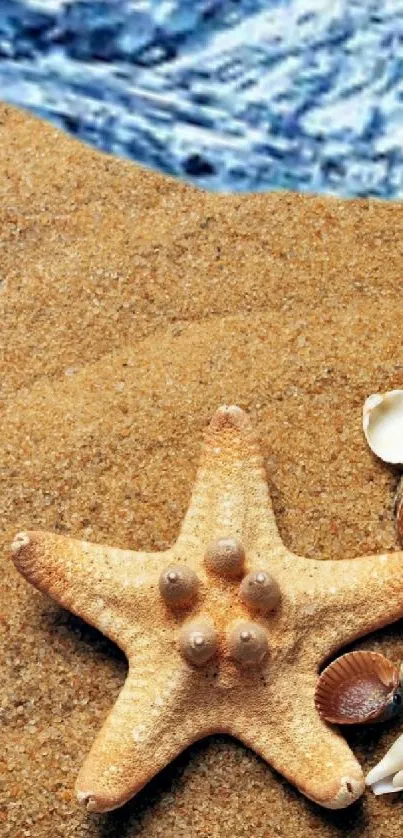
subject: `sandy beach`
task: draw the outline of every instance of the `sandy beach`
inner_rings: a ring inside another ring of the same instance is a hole
[[[126,548],[163,550],[175,540],[190,497],[204,427],[219,404],[236,403],[248,411],[259,433],[279,529],[286,545],[296,553],[318,559],[345,558],[398,549],[392,505],[399,472],[374,459],[361,432],[362,401],[371,393],[403,386],[402,318],[403,206],[368,200],[350,202],[280,193],[248,196],[213,195],[124,161],[95,152],[45,123],[10,107],[0,106],[0,640],[2,660],[0,691],[0,834],[6,838],[238,838],[363,836],[397,838],[403,829],[403,800],[400,794],[375,798],[370,791],[349,810],[330,813],[309,802],[254,754],[229,738],[218,736],[193,746],[119,812],[90,816],[74,801],[73,788],[80,765],[125,679],[126,659],[109,641],[32,588],[16,572],[10,560],[9,542],[20,529],[42,529]],[[366,774],[403,730],[403,717],[392,723],[347,731],[347,738]],[[355,648],[379,650],[395,661],[403,658],[403,630],[401,622],[355,644]]]

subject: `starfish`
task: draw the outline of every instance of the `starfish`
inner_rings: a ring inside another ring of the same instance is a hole
[[[175,545],[160,553],[133,552],[39,531],[19,533],[11,546],[15,565],[29,582],[105,634],[123,650],[129,663],[126,681],[77,778],[76,797],[91,811],[105,812],[121,806],[191,743],[214,733],[227,733],[244,742],[309,798],[322,806],[335,809],[348,806],[362,794],[365,782],[360,766],[340,733],[320,719],[313,702],[319,667],[341,647],[403,616],[403,552],[326,562],[303,558],[287,550],[277,529],[258,440],[246,412],[233,405],[219,407],[205,432],[201,460],[189,506]]]

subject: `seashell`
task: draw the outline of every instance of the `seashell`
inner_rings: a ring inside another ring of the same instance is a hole
[[[399,538],[403,543],[403,479],[400,479],[397,489],[395,497],[395,501],[394,505],[396,520],[396,525],[397,533]]]
[[[403,464],[403,390],[393,390],[382,394],[375,394],[368,397],[363,405],[363,430],[368,444],[373,452],[385,462],[393,464]]]
[[[403,735],[400,735],[379,763],[373,767],[366,777],[366,785],[371,787],[373,792],[377,795],[403,790]]]
[[[402,688],[399,669],[381,654],[363,651],[345,654],[329,665],[323,672],[318,681],[315,693],[315,705],[321,717],[329,722],[340,724],[363,724],[384,721],[399,713],[402,702]]]

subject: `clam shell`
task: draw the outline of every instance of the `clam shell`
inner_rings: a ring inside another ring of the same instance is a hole
[[[363,408],[363,430],[368,444],[373,452],[385,462],[393,464],[403,464],[403,390],[394,390],[379,394],[373,394],[366,399]]]
[[[379,720],[390,705],[395,691],[399,686],[399,669],[381,654],[372,652],[352,652],[342,656],[329,665],[323,672],[318,681],[315,693],[315,705],[321,717],[327,721],[339,724],[363,724]]]

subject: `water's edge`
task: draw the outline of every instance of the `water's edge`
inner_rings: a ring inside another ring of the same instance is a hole
[[[28,0],[0,1],[0,99],[30,110],[99,149],[116,154],[215,191],[239,192],[284,189],[348,196],[402,197],[403,191],[403,0],[199,0]]]

